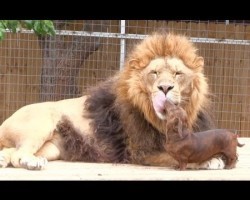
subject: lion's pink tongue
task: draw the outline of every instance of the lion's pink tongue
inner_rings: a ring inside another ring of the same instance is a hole
[[[153,97],[153,106],[156,112],[158,112],[162,113],[164,110],[164,104],[166,100],[166,95],[165,97],[164,93],[160,92],[162,93],[160,93]]]

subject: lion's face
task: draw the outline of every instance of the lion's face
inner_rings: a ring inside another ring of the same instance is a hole
[[[188,118],[188,126],[191,127],[195,122],[200,111],[208,106],[209,102],[207,99],[209,93],[207,80],[203,73],[204,65],[204,59],[196,53],[196,49],[194,46],[186,37],[172,34],[154,34],[141,42],[131,51],[125,63],[125,67],[118,76],[117,93],[117,103],[126,102],[126,105],[130,105],[140,111],[150,123],[159,130],[162,131],[164,126],[164,122],[166,118],[166,113],[164,107],[165,101],[170,101],[181,107],[186,111]]]
[[[148,65],[142,72],[142,78],[147,91],[152,103],[154,110],[156,114],[160,119],[166,119],[165,113],[165,109],[164,107],[165,101],[170,101],[177,105],[185,106],[188,101],[192,87],[192,83],[195,76],[194,72],[190,69],[184,65],[184,64],[180,59],[172,57],[165,58],[158,58],[151,61]]]

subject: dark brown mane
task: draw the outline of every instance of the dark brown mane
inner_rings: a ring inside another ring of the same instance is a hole
[[[198,113],[197,118],[195,122],[192,127],[194,132],[198,132],[211,129],[215,129],[216,127],[215,123],[214,122],[214,116],[212,114],[212,107],[211,107],[204,109]]]
[[[126,135],[127,139],[128,150],[130,154],[131,159],[133,163],[143,163],[144,156],[155,152],[160,152],[164,151],[164,144],[166,140],[165,134],[161,133],[148,122],[145,118],[142,112],[140,112],[137,108],[126,102],[123,102],[119,104],[121,108],[120,113],[121,120],[124,128],[124,134]]]
[[[112,162],[125,162],[128,158],[126,147],[126,143],[123,127],[120,119],[119,112],[119,107],[116,107],[114,103],[116,97],[114,93],[113,86],[115,80],[112,79],[105,82],[100,86],[93,89],[87,99],[85,103],[85,108],[87,112],[87,117],[93,120],[93,122],[91,125],[94,132],[94,137],[96,138],[97,142],[102,148],[105,153],[109,159],[108,160]]]
[[[74,127],[73,126],[72,122],[68,120],[67,116],[63,116],[61,120],[57,125],[57,131],[59,132],[63,139],[64,143],[64,152],[61,154],[63,155],[62,159],[70,161],[76,161],[97,162],[101,162],[105,161],[106,157],[103,153],[100,148],[97,144],[95,138],[87,136],[83,136],[79,134],[79,130],[78,130]]]

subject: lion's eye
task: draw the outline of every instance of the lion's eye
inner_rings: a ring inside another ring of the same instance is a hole
[[[149,73],[153,74],[158,75],[158,72],[155,70],[153,70]]]
[[[175,76],[178,76],[184,74],[180,71],[176,71],[178,72],[175,72]]]
[[[155,70],[151,70],[153,71],[150,71],[150,75],[156,78],[157,76],[158,78],[159,72]]]
[[[148,75],[148,80],[151,81],[155,81],[156,80],[158,76],[158,72],[154,70],[150,71],[150,73]]]

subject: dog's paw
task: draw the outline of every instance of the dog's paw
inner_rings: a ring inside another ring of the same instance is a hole
[[[44,168],[47,164],[48,162],[46,158],[42,157],[24,157],[20,159],[20,163],[21,167],[31,170],[40,170]]]

